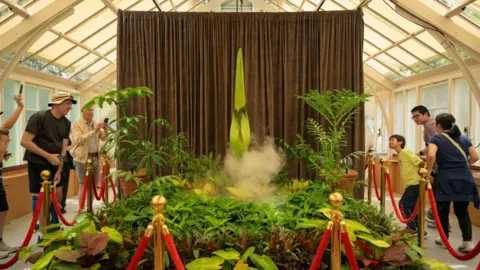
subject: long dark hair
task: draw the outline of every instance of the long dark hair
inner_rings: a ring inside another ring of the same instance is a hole
[[[448,113],[443,113],[436,116],[436,124],[441,126],[452,139],[456,140],[461,136],[461,132],[458,127],[455,123],[456,120],[452,114]]]

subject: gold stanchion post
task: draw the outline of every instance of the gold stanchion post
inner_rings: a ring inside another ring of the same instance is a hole
[[[153,218],[154,234],[155,234],[154,241],[154,270],[164,270],[164,254],[163,233],[164,217],[162,213],[163,209],[164,209],[167,202],[166,198],[162,196],[156,195],[152,200],[152,207],[156,214]]]
[[[341,270],[341,224],[343,217],[342,213],[338,210],[343,203],[343,197],[340,193],[336,193],[332,193],[329,197],[329,201],[332,206],[331,219],[333,225],[330,243],[331,243],[331,270]]]
[[[418,239],[420,248],[424,248],[424,241],[425,219],[425,197],[427,182],[428,182],[426,179],[428,171],[424,168],[421,168],[419,171],[420,176],[421,176],[419,188],[420,188],[419,195],[419,199],[418,220]]]
[[[386,165],[387,161],[383,158],[380,160],[381,164],[381,173],[380,192],[380,207],[381,213],[385,214],[385,206],[386,186],[386,177],[387,169]]]
[[[97,188],[96,187],[94,183],[93,170],[92,160],[88,158],[87,163],[87,170],[86,174],[88,178],[87,193],[87,211],[88,213],[92,213],[93,211],[93,188]]]
[[[43,190],[44,194],[44,198],[42,208],[42,214],[40,218],[40,224],[41,228],[43,228],[49,225],[50,218],[50,184],[49,180],[51,176],[51,172],[47,170],[45,170],[41,172],[41,177],[43,181],[42,184],[41,193]]]
[[[104,195],[105,205],[108,205],[109,203],[109,182],[107,177],[109,174],[109,160],[108,155],[105,154],[104,157],[104,167],[105,171],[104,172],[104,176],[103,180],[104,182],[104,186],[105,190],[104,191]]]
[[[373,165],[374,163],[373,154],[371,150],[369,150],[368,155],[368,187],[367,191],[368,197],[368,204],[371,205],[372,199],[372,194],[373,176]]]

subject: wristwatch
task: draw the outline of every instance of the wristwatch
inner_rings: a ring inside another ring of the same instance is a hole
[[[66,163],[67,161],[67,157],[65,156],[60,156],[59,158],[62,163]]]

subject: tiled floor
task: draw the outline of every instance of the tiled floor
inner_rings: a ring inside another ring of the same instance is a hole
[[[435,245],[434,241],[438,236],[438,232],[434,229],[427,228],[428,236],[425,242],[425,254],[426,258],[435,259],[449,265],[455,269],[463,269],[467,270],[476,268],[480,260],[479,256],[469,261],[460,261],[456,259],[446,250]],[[29,214],[25,216],[11,221],[6,225],[4,233],[4,238],[6,242],[12,245],[20,245],[23,241],[33,215]],[[450,219],[453,230],[450,237],[450,241],[453,247],[455,248],[461,244],[461,233],[455,216],[451,214]],[[78,202],[76,198],[73,197],[67,200],[67,213],[65,216],[67,220],[72,220],[76,211],[78,208]],[[19,270],[28,269],[31,265],[20,261],[10,268],[11,269]],[[474,227],[473,230],[474,243],[478,242],[480,239],[480,227]],[[390,200],[387,196],[387,203],[386,212],[393,212],[393,208]],[[32,238],[31,244],[36,243],[37,236],[35,234]],[[101,206],[103,204],[96,201],[94,204],[94,208]],[[1,260],[0,263],[5,263],[11,256],[7,259]],[[376,200],[373,203],[377,205],[380,203]],[[400,196],[396,197],[396,201],[398,202]],[[113,198],[113,194],[111,194],[109,198]]]

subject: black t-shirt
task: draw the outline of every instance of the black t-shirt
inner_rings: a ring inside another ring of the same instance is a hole
[[[61,154],[63,143],[63,139],[69,139],[69,136],[71,127],[71,123],[65,116],[59,119],[55,118],[50,110],[46,110],[44,111],[40,111],[32,115],[27,124],[25,131],[34,135],[35,135],[33,142],[39,147],[49,153]],[[36,164],[49,164],[48,160],[27,150],[24,156],[24,160]]]

